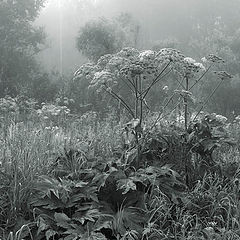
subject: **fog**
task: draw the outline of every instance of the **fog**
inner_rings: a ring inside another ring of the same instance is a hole
[[[61,72],[61,55],[62,57],[62,66],[63,72],[70,72],[86,60],[76,49],[76,38],[79,30],[87,21],[101,17],[110,19],[124,12],[130,13],[139,23],[141,28],[141,48],[149,48],[156,42],[168,38],[174,38],[181,42],[188,41],[193,35],[197,35],[199,30],[205,30],[214,27],[219,16],[229,27],[229,32],[234,25],[239,23],[239,18],[237,13],[240,8],[240,1],[231,1],[217,0],[213,1],[201,0],[166,0],[88,0],[48,0],[36,21],[37,26],[44,26],[47,36],[47,44],[46,49],[38,55],[42,62],[49,70],[53,68]]]
[[[188,240],[203,239],[240,240],[240,0],[0,0],[0,240],[52,240],[56,239],[69,240],[138,240],[175,239]]]
[[[120,0],[18,0],[14,1],[6,0],[0,2],[0,93],[3,97],[7,95],[16,96],[23,93],[40,101],[45,101],[46,96],[51,102],[60,95],[72,98],[73,90],[76,90],[75,96],[76,105],[83,104],[89,104],[90,93],[89,86],[90,82],[89,77],[79,83],[79,93],[71,84],[74,72],[85,63],[90,62],[94,64],[103,56],[107,54],[114,54],[126,47],[132,47],[139,50],[151,50],[158,51],[163,48],[171,48],[180,50],[185,56],[193,58],[200,63],[202,58],[212,54],[216,55],[223,59],[224,65],[214,66],[213,72],[217,70],[225,70],[234,76],[229,84],[222,84],[214,96],[211,108],[229,115],[239,109],[240,72],[239,68],[240,62],[240,0]],[[213,82],[218,80],[209,74],[204,85],[199,85],[196,91],[200,99],[206,97],[215,88]],[[153,109],[157,105],[161,97],[157,92],[161,90],[162,85],[158,87],[152,100]],[[174,87],[172,75],[169,77],[165,84]],[[234,98],[229,99],[228,94],[232,94]],[[92,98],[92,106],[96,99]],[[128,93],[124,92],[126,98]]]

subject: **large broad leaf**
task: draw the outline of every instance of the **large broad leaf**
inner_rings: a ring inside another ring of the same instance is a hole
[[[58,199],[55,195],[51,194],[51,198],[48,198],[46,195],[43,199],[39,197],[39,195],[32,196],[29,203],[31,205],[34,207],[40,207],[45,209],[49,209],[52,210],[61,208],[61,209],[65,207],[65,204],[60,200],[62,199]]]
[[[46,222],[44,218],[40,217],[39,217],[37,222],[38,230],[38,234],[41,232],[46,230],[50,228],[49,224]]]
[[[72,240],[77,239],[75,240],[81,239],[82,235],[86,232],[86,228],[85,230],[84,227],[79,224],[75,224],[71,223],[69,228],[64,232],[64,235],[68,235],[63,239],[66,240]]]
[[[151,166],[144,169],[139,169],[136,173],[135,177],[132,178],[136,181],[138,180],[140,181],[144,184],[146,185],[148,184],[157,186],[166,196],[175,203],[179,203],[179,200],[184,203],[185,199],[185,193],[186,187],[181,180],[181,178],[179,174],[178,173],[167,166],[164,166],[160,168],[158,167],[153,167]]]
[[[175,171],[166,166],[164,167],[158,168],[158,174],[156,183],[157,183],[162,192],[168,196],[173,202],[177,204],[179,203],[186,202],[187,199],[186,198],[185,192],[186,188],[185,184],[181,181],[181,178],[179,174]]]
[[[45,194],[47,196],[50,198],[51,198],[51,193],[53,193],[58,199],[59,197],[59,190],[61,187],[61,183],[59,181],[48,176],[41,176],[36,184],[34,188],[40,193],[42,193],[43,198]]]
[[[107,238],[101,233],[93,232],[89,235],[88,233],[84,234],[81,238],[81,240],[107,240]]]
[[[56,225],[65,229],[68,229],[70,225],[69,226],[69,222],[72,220],[65,214],[63,213],[55,213],[54,216],[56,223]]]
[[[78,210],[74,215],[73,213],[73,219],[79,222],[83,225],[86,221],[95,222],[98,217],[100,216],[100,211],[99,213],[98,209],[90,209],[86,211],[82,211]]]
[[[221,146],[217,140],[208,139],[204,139],[200,141],[200,144],[203,146],[204,152],[209,153],[213,152],[213,150],[217,147]]]
[[[120,170],[119,171],[113,172],[107,177],[105,184],[103,187],[101,187],[98,193],[98,197],[99,201],[103,201],[108,203],[108,204],[113,206],[114,208],[121,205],[124,200],[127,197],[122,194],[122,190],[117,189],[117,181],[122,179],[126,179],[126,176],[124,172]]]
[[[112,229],[112,224],[113,216],[109,214],[105,214],[101,213],[101,214],[94,225],[94,231],[99,231],[104,228],[105,229]]]
[[[92,178],[92,183],[99,188],[98,189],[98,190],[105,185],[106,179],[108,178],[109,174],[110,173],[106,173],[102,172],[104,173],[97,173],[93,179]]]

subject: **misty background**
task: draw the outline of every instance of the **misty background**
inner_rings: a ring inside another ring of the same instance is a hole
[[[76,48],[76,40],[80,27],[90,20],[97,19],[103,17],[111,19],[122,13],[130,13],[141,27],[141,43],[138,47],[142,49],[147,49],[152,47],[153,45],[166,39],[173,39],[183,44],[189,42],[192,38],[196,37],[200,34],[210,34],[210,29],[227,28],[227,33],[232,34],[240,27],[240,19],[239,15],[240,7],[240,1],[232,0],[228,1],[220,0],[181,0],[122,0],[48,0],[35,22],[36,25],[43,26],[47,35],[46,48],[38,56],[45,67],[50,70],[53,68],[60,71],[61,47],[63,60],[62,66],[64,73],[69,73],[78,67],[83,63],[87,61],[85,57],[78,52]]]
[[[231,82],[223,83],[206,107],[210,111],[215,111],[228,116],[240,114],[240,66],[240,0],[116,0],[33,0],[11,1],[6,0],[1,2],[0,7],[1,14],[0,18],[1,28],[0,50],[2,54],[1,63],[1,97],[8,95],[12,96],[23,95],[36,99],[39,103],[45,101],[54,101],[60,97],[66,97],[75,101],[74,111],[86,111],[85,105],[91,104],[90,110],[98,111],[104,108],[107,100],[98,97],[88,90],[89,80],[79,81],[77,86],[72,83],[73,74],[79,67],[88,62],[96,62],[100,56],[109,53],[114,53],[125,47],[133,47],[139,50],[149,49],[156,50],[167,47],[175,48],[198,61],[210,54],[215,54],[224,59],[225,63],[222,67],[233,76]],[[152,92],[150,102],[154,111],[165,96],[162,88],[166,85],[173,89],[175,85],[171,76]],[[204,99],[214,88],[216,80],[210,74],[206,79],[204,85],[200,85],[196,90],[197,98]],[[104,38],[102,43],[98,42],[98,34]],[[108,45],[106,49],[102,47],[107,41]],[[127,95],[126,89],[121,93]]]

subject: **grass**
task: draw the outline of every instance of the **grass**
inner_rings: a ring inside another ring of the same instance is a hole
[[[119,135],[119,126],[107,119],[101,122],[97,121],[94,114],[87,114],[79,118],[70,118],[61,126],[55,126],[51,121],[45,122],[34,119],[34,121],[20,122],[8,121],[9,117],[5,119],[6,121],[2,123],[0,142],[0,190],[1,194],[0,201],[0,224],[3,234],[10,229],[17,231],[16,227],[17,223],[20,219],[25,217],[24,207],[29,195],[29,190],[32,183],[39,175],[47,175],[57,157],[64,153],[64,149],[77,149],[86,153],[87,158],[101,157],[103,159],[111,156],[114,150],[120,142]],[[62,118],[60,122],[64,122]]]
[[[27,206],[33,182],[40,176],[49,175],[54,163],[59,155],[64,155],[64,149],[76,149],[83,153],[86,161],[95,160],[105,162],[116,157],[116,153],[122,146],[121,132],[123,127],[122,123],[118,121],[111,115],[104,119],[99,120],[95,113],[88,113],[80,117],[75,116],[58,119],[57,123],[49,120],[45,121],[34,117],[23,122],[19,122],[10,117],[2,121],[0,139],[0,238],[5,240],[20,239],[23,232],[29,232],[32,222],[28,221],[30,212]],[[223,239],[240,239],[240,182],[239,147],[220,149],[215,156],[221,165],[222,175],[206,174],[202,180],[198,182],[192,190],[185,193],[186,201],[178,205],[172,203],[160,189],[156,189],[151,198],[145,193],[146,209],[151,216],[144,230],[141,238],[137,234],[132,228],[123,235],[122,239]],[[236,135],[236,124],[233,133]]]

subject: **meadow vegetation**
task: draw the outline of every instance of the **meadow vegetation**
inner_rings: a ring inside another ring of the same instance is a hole
[[[186,16],[186,29],[181,29],[181,37],[189,30],[189,39],[166,39],[150,45],[150,50],[142,50],[141,25],[129,14],[121,14],[110,20],[102,19],[91,21],[81,28],[76,39],[76,47],[90,62],[82,65],[69,77],[54,72],[46,73],[39,64],[36,56],[45,46],[45,35],[43,29],[34,27],[33,23],[45,1],[0,1],[0,182],[0,240],[7,240],[156,240],[160,239],[197,240],[211,239],[226,240],[240,239],[240,150],[239,65],[240,61],[239,46],[239,28],[237,4],[232,13],[217,18],[209,7],[209,17],[192,17]],[[215,1],[208,1],[216,5]]]
[[[222,63],[224,59],[210,54],[199,63],[174,49],[166,48],[156,51],[141,51],[131,48],[125,48],[117,53],[101,57],[97,63],[83,65],[75,74],[73,80],[75,84],[85,78],[89,78],[89,89],[118,103],[118,108],[111,105],[106,113],[87,111],[82,114],[74,114],[74,100],[60,95],[55,102],[39,104],[32,99],[22,96],[14,98],[7,96],[0,100],[1,122],[0,183],[0,220],[1,238],[6,239],[123,239],[240,239],[239,226],[240,222],[239,203],[239,143],[240,123],[239,116],[230,122],[226,117],[212,113],[203,112],[204,107],[223,81],[229,81],[232,76],[223,70],[211,73],[209,69]],[[171,90],[164,86],[165,94],[158,111],[152,111],[147,102],[147,97],[156,84],[170,74],[174,75],[177,87]],[[208,74],[214,74],[219,82],[209,96],[201,104],[197,104],[191,90]],[[128,97],[122,97],[119,84],[127,87],[130,93]]]

